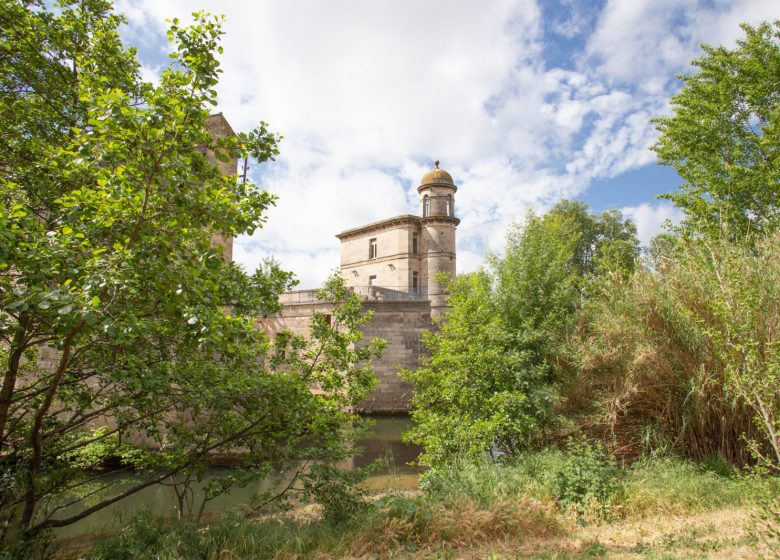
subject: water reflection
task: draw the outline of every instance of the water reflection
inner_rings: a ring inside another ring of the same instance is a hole
[[[410,418],[403,416],[373,417],[375,424],[371,429],[370,435],[361,444],[363,452],[343,466],[356,468],[365,466],[380,458],[390,458],[389,466],[374,473],[366,482],[367,487],[372,490],[416,488],[421,470],[417,467],[409,465],[419,454],[420,448],[402,443],[402,434],[411,427]],[[130,515],[145,507],[156,514],[166,517],[177,517],[177,502],[173,488],[157,485],[138,492],[110,506],[75,524],[57,530],[57,534],[65,538],[87,533],[98,533],[114,530],[117,517]],[[269,489],[273,483],[267,482],[234,489],[208,503],[205,510],[207,516],[239,508],[249,503],[257,492]],[[120,491],[137,483],[141,478],[134,473],[118,472],[107,475],[105,481],[110,480],[116,484],[112,491]],[[81,503],[61,511],[57,517],[63,517],[82,510],[91,504]],[[281,478],[273,482],[278,484],[288,473],[282,473]],[[214,470],[216,477],[226,469]],[[197,490],[194,503],[200,503]]]

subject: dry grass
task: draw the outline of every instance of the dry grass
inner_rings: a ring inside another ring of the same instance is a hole
[[[778,551],[756,548],[747,534],[751,514],[745,509],[725,509],[693,515],[677,517],[662,516],[580,528],[559,519],[558,528],[567,527],[566,534],[556,533],[546,535],[529,533],[513,536],[498,532],[483,540],[455,543],[443,546],[439,543],[427,543],[413,550],[400,546],[390,546],[380,549],[353,550],[342,556],[325,555],[318,558],[343,558],[349,560],[359,560],[371,558],[426,559],[536,559],[540,560],[595,559],[633,560],[638,559],[669,560],[683,559],[750,560],[780,558]]]
[[[555,515],[551,506],[529,498],[516,501],[499,501],[483,509],[471,501],[462,501],[449,504],[425,504],[409,515],[398,511],[397,506],[390,505],[379,512],[375,522],[353,540],[349,553],[355,557],[369,557],[382,554],[395,549],[431,550],[443,547],[454,549],[471,548],[479,543],[502,541],[509,539],[516,541],[543,538],[562,533],[563,527],[560,521]]]

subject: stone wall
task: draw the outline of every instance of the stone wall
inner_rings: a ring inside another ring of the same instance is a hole
[[[388,301],[364,303],[364,308],[374,313],[371,321],[362,328],[364,336],[367,340],[377,337],[387,340],[387,346],[381,359],[374,361],[374,371],[377,378],[377,387],[361,407],[363,411],[373,413],[395,413],[408,411],[412,388],[410,384],[400,379],[398,373],[400,369],[418,369],[421,356],[426,352],[422,342],[422,332],[432,330],[430,301]]]
[[[367,400],[358,407],[363,413],[402,413],[408,410],[411,393],[411,386],[399,378],[398,373],[400,369],[416,369],[425,350],[422,341],[422,332],[432,329],[430,301],[367,301],[363,303],[365,311],[373,311],[373,317],[362,329],[365,341],[378,337],[388,341],[382,358],[373,361],[373,369],[377,379],[377,386]],[[260,326],[270,338],[285,330],[302,335],[308,335],[311,314],[316,311],[326,314],[332,311],[332,304],[318,303],[286,303],[278,316],[257,320]]]

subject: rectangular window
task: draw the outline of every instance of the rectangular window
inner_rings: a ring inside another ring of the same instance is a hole
[[[417,272],[412,272],[412,287],[415,292],[419,286],[419,276],[418,278],[419,273]]]
[[[372,259],[377,258],[377,242],[376,238],[373,238],[369,240],[369,259]]]
[[[368,282],[369,282],[368,286],[374,286],[376,281],[376,276],[369,276]]]
[[[412,237],[412,254],[417,254],[418,252],[418,234],[413,232]]]

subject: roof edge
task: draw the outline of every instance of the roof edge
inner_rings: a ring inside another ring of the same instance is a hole
[[[217,120],[221,120],[225,124],[232,135],[237,136],[232,126],[221,111],[217,113],[209,114],[207,118],[206,117],[206,122]]]
[[[376,230],[392,225],[407,223],[420,224],[422,217],[409,214],[405,215],[399,215],[379,221],[368,224],[355,228],[351,228],[343,231],[336,235],[337,239],[342,239],[354,236],[358,234]]]

